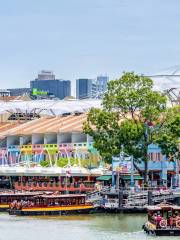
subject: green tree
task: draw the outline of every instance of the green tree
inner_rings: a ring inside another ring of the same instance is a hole
[[[155,140],[157,144],[161,147],[163,155],[164,153],[170,161],[175,161],[176,159],[180,160],[180,106],[179,106],[168,109],[165,115],[165,118],[164,123],[160,131],[155,136]]]
[[[145,166],[144,177],[145,182],[147,182],[148,166],[148,145],[153,142],[154,129],[160,128],[159,121],[160,117],[166,108],[166,97],[159,92],[153,90],[153,81],[146,77],[137,75],[132,72],[128,73],[124,73],[120,79],[114,80],[109,82],[107,92],[104,96],[102,102],[102,109],[91,109],[88,115],[87,120],[84,124],[84,130],[86,134],[88,134],[94,138],[94,147],[98,150],[105,161],[110,161],[111,163],[112,156],[119,154],[121,146],[122,144],[126,153],[133,155],[136,161],[144,161]]]
[[[59,167],[66,167],[64,166],[68,165],[68,158],[65,158],[61,157],[57,159],[56,164],[55,161],[56,160],[52,161],[52,165],[56,165],[55,164]],[[89,167],[90,159],[80,159],[80,163],[82,167],[90,168]],[[51,165],[51,163],[49,159],[48,160],[44,160],[40,162],[40,165],[43,167],[50,167]],[[70,161],[71,166],[76,165],[74,164],[78,165],[78,162],[79,160],[72,157],[71,156]],[[96,166],[98,164],[96,163],[91,163]]]

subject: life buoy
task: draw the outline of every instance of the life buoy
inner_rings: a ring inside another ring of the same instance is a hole
[[[167,226],[167,221],[164,219],[162,219],[159,224],[160,227],[162,228],[166,228]]]
[[[176,223],[176,227],[179,228],[180,228],[180,220],[177,220]]]

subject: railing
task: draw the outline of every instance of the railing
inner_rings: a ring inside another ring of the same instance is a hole
[[[18,145],[12,145],[8,147],[5,149],[9,152],[19,152],[20,150],[20,146]]]
[[[83,154],[91,149],[95,149],[93,147],[93,143],[81,142],[77,142],[79,143],[71,143],[51,144],[28,144],[16,145],[12,145],[8,147],[4,147],[0,148],[0,155],[1,161],[0,165],[14,165],[16,164],[12,164],[12,156],[13,158],[13,162],[18,164],[26,159],[26,155],[28,160],[29,156],[35,163],[37,162],[35,156],[39,154],[43,158],[44,155],[48,155],[50,159],[50,157],[52,157],[56,159],[58,156],[58,154],[62,154],[62,157],[70,157],[71,155],[70,153],[72,152],[76,154],[77,152],[79,155],[79,157]]]
[[[115,196],[115,200],[110,198],[107,200],[106,207],[109,206],[110,208],[111,204],[113,209],[117,204],[117,209],[118,207],[117,201],[119,201],[118,198],[118,194],[120,190],[123,195],[123,199],[122,204],[123,208],[132,208],[136,207],[141,208],[145,208],[148,204],[148,192],[152,191],[152,198],[151,196],[152,204],[154,204],[159,203],[165,201],[169,201],[173,200],[175,196],[171,190],[165,189],[164,190],[157,188],[147,188],[147,190],[143,189],[145,188],[140,188],[138,192],[135,191],[135,189],[129,188],[130,189],[125,188],[117,190],[116,188],[103,187],[101,191],[102,194],[104,195],[108,194],[108,196],[111,196],[109,193]],[[115,201],[116,203],[113,206],[112,201]]]
[[[15,182],[14,185],[15,190],[24,190],[41,191],[59,191],[63,192],[67,191],[72,192],[90,192],[95,190],[94,184],[93,186],[91,186],[84,184],[81,183],[76,185],[74,184],[65,184],[45,182],[30,182],[32,183],[24,182]]]
[[[44,144],[33,144],[32,146],[32,150],[36,152],[42,152],[44,149]]]

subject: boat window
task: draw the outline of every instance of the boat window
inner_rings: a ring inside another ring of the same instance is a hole
[[[61,199],[61,202],[63,206],[66,205],[66,200],[65,199]]]
[[[82,198],[79,198],[79,203],[81,206],[82,200]]]
[[[56,206],[60,204],[59,203],[58,198],[57,200],[56,198],[54,203]]]
[[[7,203],[7,197],[2,197],[2,201],[3,203]]]
[[[72,205],[76,205],[76,198],[73,198],[72,201]]]
[[[79,200],[80,199],[76,198],[76,205],[79,205]]]
[[[85,198],[83,196],[81,199],[81,204],[84,204],[85,202]]]

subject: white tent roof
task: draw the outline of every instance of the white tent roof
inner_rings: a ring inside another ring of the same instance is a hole
[[[13,101],[7,102],[1,101],[0,104],[0,114],[7,112],[18,113],[16,112],[29,113],[34,113],[32,112],[38,113],[42,115],[55,115],[55,116],[64,114],[69,113],[79,112],[83,113],[86,112],[93,107],[100,108],[101,108],[101,100],[96,100],[92,99],[94,100],[41,100],[21,101]]]
[[[166,90],[172,88],[180,88],[180,66],[176,66],[174,67],[173,67],[166,69],[164,71],[151,75],[147,75],[154,81],[155,89],[158,90]]]

